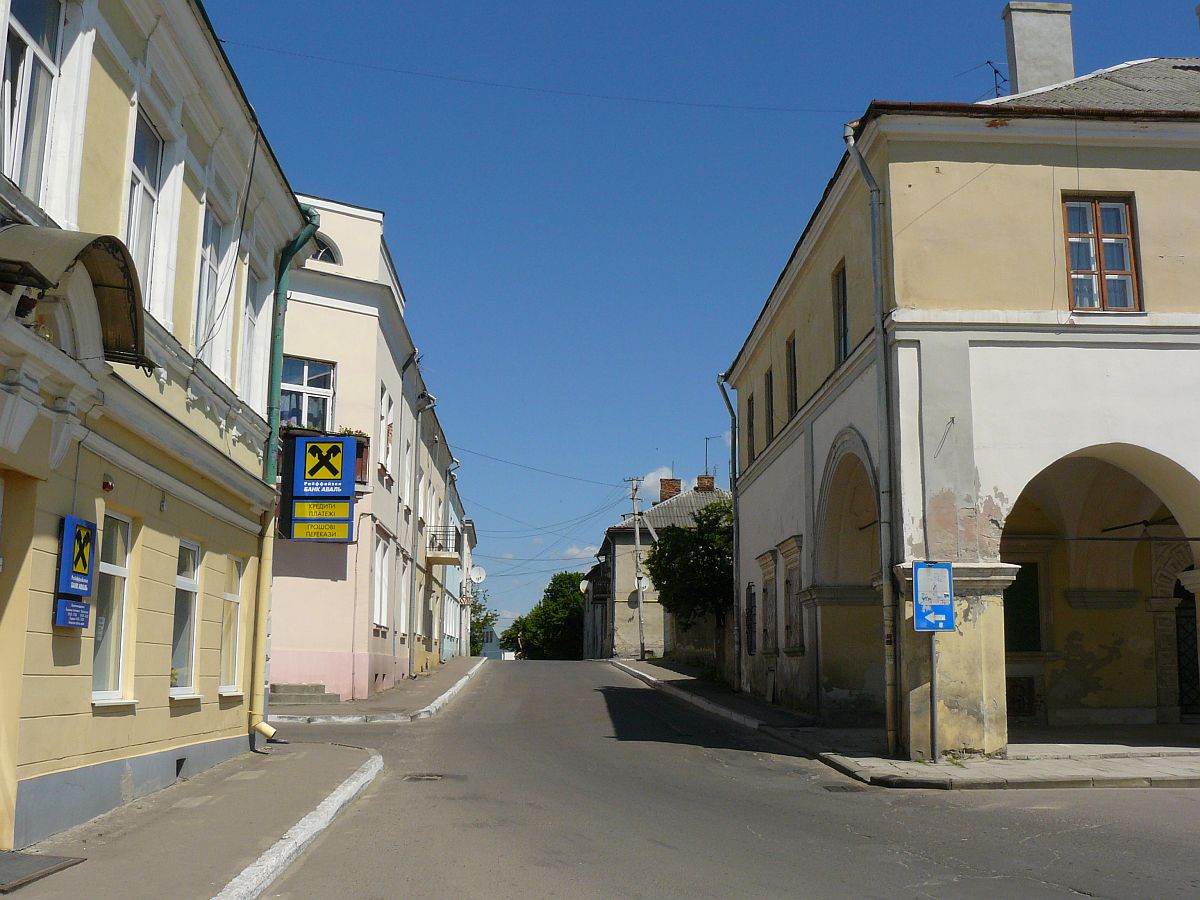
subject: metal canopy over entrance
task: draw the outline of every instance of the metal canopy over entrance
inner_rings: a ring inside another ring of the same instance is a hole
[[[9,287],[24,286],[44,291],[63,288],[67,277],[77,263],[82,263],[92,281],[105,359],[151,369],[156,364],[145,356],[143,307],[140,288],[134,263],[125,245],[117,237],[29,225],[15,224],[0,228],[0,286]]]

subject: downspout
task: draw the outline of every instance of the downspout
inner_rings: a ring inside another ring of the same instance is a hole
[[[406,387],[406,375],[408,370],[415,361],[419,353],[415,346],[400,370],[401,385],[399,406],[401,414],[399,418],[402,427],[403,421],[403,409]],[[398,657],[398,630],[396,626],[396,616],[398,604],[393,604],[392,615],[392,635],[393,667]],[[399,551],[403,557],[403,547],[399,545],[399,539],[400,531],[398,526],[396,532]],[[397,435],[396,442],[398,447],[402,445],[403,433]],[[393,684],[396,678],[393,674]],[[401,592],[397,590],[397,597]],[[400,490],[403,491],[403,484]],[[402,478],[404,473],[400,473]]]
[[[281,385],[288,284],[291,263],[316,232],[320,223],[319,213],[311,207],[302,204],[299,211],[307,217],[307,223],[281,253],[278,265],[271,340],[271,353],[268,388],[268,436],[264,450],[263,479],[272,491],[276,490],[280,433]],[[262,516],[254,627],[254,650],[252,661],[251,699],[249,713],[252,747],[256,733],[269,740],[276,731],[267,722],[265,681],[269,667],[267,659],[274,543],[277,524],[278,506],[276,501]]]
[[[717,385],[730,416],[730,447],[729,480],[733,512],[733,595],[734,603],[733,626],[733,649],[735,660],[733,689],[741,692],[743,683],[742,634],[741,628],[742,610],[740,564],[740,529],[737,454],[738,442],[738,426],[736,410],[730,400],[726,388],[728,372],[717,376]]]
[[[420,540],[421,536],[419,528],[422,472],[420,461],[422,442],[422,417],[424,412],[433,408],[437,403],[436,397],[426,391],[422,391],[418,398],[415,427],[412,530],[413,557],[410,572],[410,595],[408,625],[408,678],[415,678],[415,647],[417,600],[417,569],[421,554]]]
[[[849,155],[854,159],[869,189],[874,319],[874,334],[879,442],[878,491],[882,603],[884,620],[885,660],[885,696],[887,737],[889,753],[895,755],[898,743],[898,707],[896,638],[895,633],[897,595],[893,578],[893,551],[892,522],[893,512],[892,479],[893,442],[890,376],[886,338],[883,286],[883,255],[881,213],[881,192],[878,184],[856,143],[853,124],[845,124],[843,136]]]

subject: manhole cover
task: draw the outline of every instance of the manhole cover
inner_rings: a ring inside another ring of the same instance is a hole
[[[408,773],[403,778],[404,781],[438,781],[443,780],[444,775],[435,773]]]
[[[860,784],[828,784],[823,786],[826,791],[831,792],[839,792],[843,793],[858,792],[863,792],[867,790],[867,786]]]

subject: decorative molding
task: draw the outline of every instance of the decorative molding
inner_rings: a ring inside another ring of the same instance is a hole
[[[1003,563],[954,562],[952,571],[953,585],[956,596],[961,594],[980,595],[1002,595],[1003,591],[1014,581],[1020,569],[1019,565]],[[903,592],[911,599],[912,590],[913,562],[909,561],[895,566],[893,570],[896,576],[901,582]]]
[[[1141,595],[1136,590],[1081,589],[1069,589],[1063,592],[1069,606],[1074,609],[1125,609],[1133,607]]]
[[[792,535],[777,544],[777,548],[782,557],[784,564],[784,569],[789,570],[800,566],[803,542],[803,535]]]
[[[883,595],[871,585],[814,585],[797,593],[802,606],[872,606],[881,605]]]
[[[1193,569],[1181,572],[1177,575],[1177,579],[1188,592],[1195,594],[1200,594],[1200,569]]]
[[[1180,599],[1176,597],[1171,596],[1169,597],[1151,597],[1146,599],[1146,607],[1148,611],[1159,613],[1173,613],[1180,603]]]
[[[757,556],[756,559],[761,571],[764,584],[773,584],[776,570],[775,550],[771,549]]]

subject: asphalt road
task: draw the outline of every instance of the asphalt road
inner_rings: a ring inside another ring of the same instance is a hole
[[[1035,791],[927,792],[866,788],[774,741],[669,699],[603,662],[492,662],[439,717],[401,726],[296,726],[287,730],[297,739],[321,739],[374,747],[384,755],[385,769],[371,786],[266,894],[286,898],[603,897],[1164,897],[1200,895],[1200,790],[1132,789]]]

